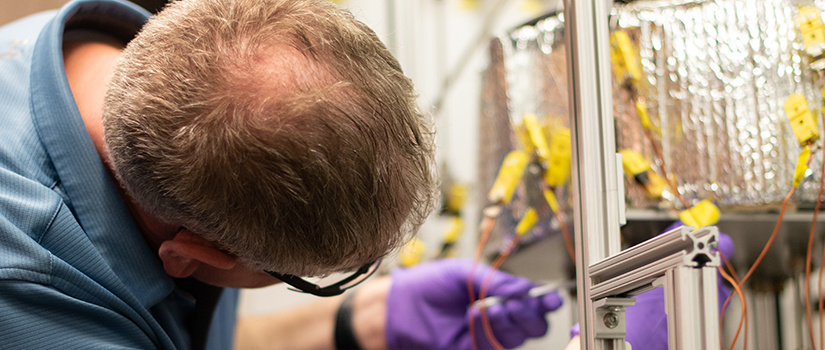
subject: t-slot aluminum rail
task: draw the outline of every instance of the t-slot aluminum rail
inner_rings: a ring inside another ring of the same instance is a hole
[[[623,319],[624,308],[634,304],[634,296],[658,287],[663,287],[665,298],[665,311],[668,321],[669,349],[711,349],[719,346],[717,273],[715,268],[719,266],[719,256],[711,250],[718,243],[718,228],[711,226],[692,231],[689,227],[681,226],[603,260],[591,266],[590,273],[591,287],[588,294],[595,308],[594,327],[597,348],[608,349],[624,349],[625,329]]]
[[[611,68],[609,58],[608,21],[612,0],[563,0],[568,52],[568,75],[572,132],[574,213],[579,318],[582,349],[625,349],[624,309],[634,303],[633,295],[659,286],[664,287],[670,349],[688,350],[717,348],[719,343],[715,268],[718,260],[706,247],[717,239],[716,229],[701,229],[697,233],[671,232],[620,253],[619,223],[624,217],[620,205],[623,201],[621,165],[616,156],[612,106]],[[696,260],[685,260],[684,255],[692,255]],[[706,246],[699,249],[699,242]]]

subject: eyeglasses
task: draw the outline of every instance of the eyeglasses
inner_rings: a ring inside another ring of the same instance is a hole
[[[270,271],[264,271],[272,276],[291,286],[290,290],[311,294],[316,296],[327,297],[336,296],[341,294],[345,291],[356,286],[368,278],[378,270],[381,261],[380,259],[367,264],[361,267],[351,275],[333,284],[323,287],[297,276],[286,274],[282,274]]]

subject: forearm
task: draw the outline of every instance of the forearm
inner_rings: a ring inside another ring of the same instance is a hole
[[[387,298],[391,284],[391,279],[387,276],[370,283],[359,290],[355,296],[353,308],[353,328],[360,345],[363,350],[383,350],[387,349],[386,338],[386,330]]]
[[[336,298],[323,299],[311,304],[276,314],[241,318],[238,322],[236,335],[235,348],[239,350],[264,349],[319,349],[334,349],[332,334],[335,310],[343,298],[335,297]]]
[[[331,350],[335,349],[333,335],[335,315],[343,297],[321,299],[315,303],[277,314],[242,318],[238,323],[235,346],[237,350],[258,349],[284,349]],[[352,321],[355,334],[363,350],[386,350],[384,327],[386,318],[386,299],[390,283],[389,278],[383,278],[365,285],[354,293]]]

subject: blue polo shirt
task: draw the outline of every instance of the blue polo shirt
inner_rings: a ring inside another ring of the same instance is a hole
[[[187,349],[204,342],[193,338],[192,333],[207,333],[192,324],[210,325],[192,318],[198,300],[165,273],[157,255],[144,240],[102,164],[75,104],[64,71],[61,46],[64,32],[74,29],[98,31],[129,41],[150,15],[134,4],[111,0],[82,0],[69,3],[59,11],[38,14],[0,27],[0,347],[7,349],[92,349],[96,348]],[[237,290],[226,289],[215,312],[198,313],[212,319],[207,348],[230,349],[234,332]]]

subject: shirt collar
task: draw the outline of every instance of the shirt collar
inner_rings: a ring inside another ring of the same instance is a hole
[[[38,132],[68,195],[71,199],[77,220],[122,285],[114,281],[109,281],[114,288],[126,288],[143,305],[148,308],[164,299],[174,288],[171,278],[165,273],[156,253],[151,251],[126,208],[97,153],[76,106],[65,75],[62,51],[62,38],[65,30],[78,27],[103,30],[127,41],[132,38],[149,17],[149,13],[133,4],[114,0],[80,0],[66,4],[41,31],[34,48],[30,80],[32,111]]]

